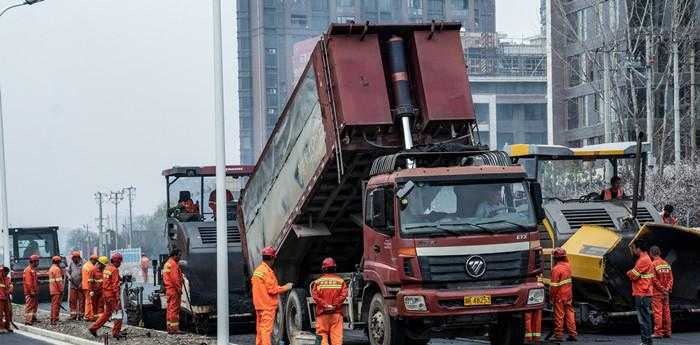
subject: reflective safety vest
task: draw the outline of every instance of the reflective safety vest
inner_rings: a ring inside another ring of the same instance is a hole
[[[326,313],[342,313],[342,306],[348,294],[348,289],[347,285],[342,278],[335,274],[323,274],[321,277],[312,283],[311,288],[312,296],[316,304],[316,315],[320,315]],[[327,305],[333,306],[335,308],[332,312],[325,309]]]
[[[63,277],[64,275],[63,271],[57,264],[53,264],[48,271],[50,295],[55,295],[62,294],[64,289]]]
[[[563,260],[556,263],[552,270],[552,277],[550,281],[550,299],[553,301],[569,301],[573,299],[572,290],[572,276],[570,263],[566,260]]]
[[[632,269],[626,273],[632,283],[632,295],[640,297],[653,295],[653,280],[655,276],[651,259],[646,252],[641,252],[633,269]]]

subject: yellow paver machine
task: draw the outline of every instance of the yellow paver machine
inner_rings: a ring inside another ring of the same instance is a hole
[[[514,161],[524,166],[530,178],[538,180],[541,185],[546,218],[540,228],[540,239],[545,253],[545,284],[549,281],[552,249],[559,246],[566,249],[574,280],[574,300],[579,323],[589,326],[607,325],[628,320],[635,315],[630,283],[625,273],[635,264],[628,244],[637,239],[643,238],[661,248],[662,255],[672,265],[676,281],[671,296],[672,313],[675,320],[694,317],[700,312],[700,230],[661,224],[660,212],[645,199],[645,177],[648,143],[623,142],[571,148],[563,146],[519,144],[507,146],[506,150]],[[629,193],[620,199],[604,200],[602,190],[607,187],[611,176],[620,176]]]

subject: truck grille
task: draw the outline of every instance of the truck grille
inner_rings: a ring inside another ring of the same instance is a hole
[[[216,227],[199,227],[198,229],[203,244],[216,244]],[[227,241],[230,245],[230,243],[240,243],[241,239],[239,231],[237,227],[228,227],[227,232]]]
[[[420,267],[424,282],[458,282],[462,281],[473,282],[492,282],[486,285],[500,286],[499,281],[506,280],[510,280],[525,277],[527,274],[529,255],[529,251],[518,251],[516,252],[485,254],[480,255],[484,260],[486,265],[486,269],[483,275],[478,278],[474,278],[468,275],[466,271],[466,260],[472,255],[446,256],[429,256],[419,257]]]
[[[583,224],[596,225],[604,227],[615,228],[615,224],[604,208],[595,208],[593,209],[578,209],[562,210],[562,212],[569,225],[572,230],[578,230]]]

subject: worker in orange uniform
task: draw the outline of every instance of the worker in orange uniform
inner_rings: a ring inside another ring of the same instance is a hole
[[[29,264],[23,272],[23,290],[25,298],[25,305],[24,312],[26,325],[31,325],[35,322],[38,322],[37,318],[38,300],[38,280],[36,270],[39,264],[40,257],[37,255],[31,255]]]
[[[51,325],[56,325],[59,320],[59,315],[62,299],[62,295],[64,288],[64,270],[60,267],[61,261],[61,256],[52,256],[52,265],[48,271],[49,285],[49,291],[51,299],[50,322]]]
[[[213,190],[210,194],[208,203],[214,215],[215,218],[216,214],[216,190]],[[227,188],[226,193],[226,202],[229,203],[233,201],[233,194]]]
[[[102,294],[103,292],[105,309],[104,312],[93,325],[89,328],[89,332],[97,338],[97,330],[101,328],[111,316],[113,323],[112,332],[112,336],[117,339],[121,338],[122,317],[118,314],[112,315],[121,310],[120,293],[120,285],[121,281],[119,268],[123,260],[122,254],[117,252],[111,255],[110,263],[103,271]]]
[[[278,304],[278,295],[289,291],[293,286],[290,282],[280,287],[274,272],[271,267],[274,263],[276,252],[272,247],[266,247],[261,251],[263,261],[255,270],[251,279],[252,287],[253,302],[256,312],[256,345],[271,345],[271,337]]]
[[[179,318],[182,293],[182,286],[183,282],[181,270],[178,263],[180,258],[180,249],[174,249],[169,253],[169,258],[163,266],[162,275],[166,293],[167,300],[166,319],[166,329],[169,334],[185,334],[179,330]]]
[[[109,259],[105,256],[100,256],[97,261],[97,263],[90,272],[89,279],[90,298],[93,306],[93,316],[90,321],[96,321],[104,312],[104,299],[102,291],[103,277],[103,271],[109,263]]]
[[[81,293],[83,297],[84,304],[83,319],[89,321],[93,321],[94,316],[93,307],[92,301],[90,295],[90,272],[94,267],[97,262],[98,256],[93,254],[81,267]]]
[[[671,338],[671,317],[669,299],[669,295],[673,286],[673,275],[671,267],[661,256],[661,252],[659,246],[652,246],[649,251],[652,261],[652,265],[654,269],[653,292],[651,304],[653,313],[654,327],[653,338]]]
[[[563,341],[564,327],[568,332],[568,341],[577,341],[577,334],[575,316],[572,301],[573,297],[572,292],[572,276],[570,263],[568,261],[566,251],[562,248],[558,247],[554,249],[552,256],[555,263],[551,270],[550,293],[550,300],[553,305],[554,341]]]
[[[342,306],[348,294],[348,289],[346,284],[342,278],[336,274],[336,261],[331,257],[323,259],[321,267],[323,273],[321,277],[313,282],[311,286],[312,296],[316,305],[316,333],[322,337],[322,345],[343,345],[343,323]]]
[[[625,196],[621,178],[618,176],[613,176],[610,181],[610,188],[606,189],[601,192],[601,199],[606,200],[623,199]]]
[[[0,264],[0,333],[12,332],[12,307],[11,294],[13,293],[14,289],[11,279],[8,275],[10,270],[6,267]]]
[[[79,320],[82,318],[84,311],[84,294],[82,290],[82,268],[83,264],[80,252],[74,250],[71,254],[71,261],[66,270],[66,278],[68,279],[69,287],[69,293],[68,298],[69,302],[70,320]]]
[[[630,248],[634,255],[638,257],[636,262],[634,268],[627,272],[627,275],[631,281],[632,285],[632,294],[634,298],[638,321],[640,325],[640,336],[643,345],[652,345],[652,340],[651,336],[652,328],[651,305],[651,297],[653,294],[653,280],[655,276],[652,261],[645,250],[646,244],[641,240],[630,243]]]
[[[542,315],[542,309],[533,310],[527,311],[523,313],[525,328],[525,339],[524,344],[541,344],[541,337]],[[538,278],[538,282],[542,282],[541,274]]]
[[[671,205],[665,205],[662,210],[661,214],[660,214],[662,222],[662,223],[672,225],[677,225],[678,221],[676,217],[673,215],[674,209],[675,208]]]

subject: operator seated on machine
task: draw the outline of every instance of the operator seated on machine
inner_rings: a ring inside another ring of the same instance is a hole
[[[475,217],[482,218],[492,218],[507,211],[507,209],[503,201],[500,186],[491,187],[485,192],[486,196],[486,200],[480,203],[475,213]]]
[[[622,186],[622,179],[618,176],[613,176],[610,181],[610,188],[603,190],[600,195],[600,199],[605,201],[623,199],[627,197],[624,192],[624,188]]]
[[[174,217],[181,221],[186,222],[193,221],[197,221],[201,220],[201,217],[199,208],[199,204],[191,199],[191,195],[190,191],[180,191],[179,196],[179,200],[177,206],[173,207],[168,210],[168,214],[170,217]]]

